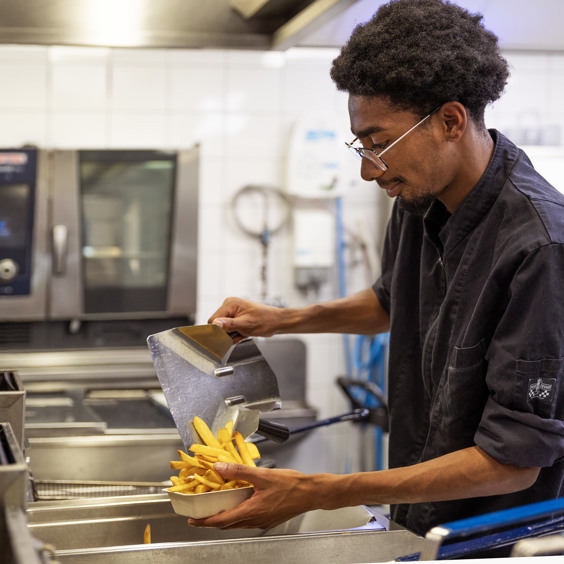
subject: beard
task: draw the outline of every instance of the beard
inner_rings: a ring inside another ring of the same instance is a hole
[[[424,216],[432,203],[437,198],[433,195],[429,194],[423,194],[407,200],[400,195],[397,197],[399,208],[409,213],[420,216]]]

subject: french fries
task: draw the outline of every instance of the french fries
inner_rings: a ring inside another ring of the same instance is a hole
[[[216,438],[202,418],[195,417],[193,423],[195,429],[202,440],[203,444],[192,444],[189,449],[193,456],[178,449],[180,460],[170,461],[170,467],[174,470],[179,470],[178,476],[171,476],[172,485],[167,491],[190,494],[224,490],[250,486],[248,482],[237,480],[227,480],[220,476],[213,468],[214,462],[229,462],[243,464],[250,466],[256,466],[254,459],[260,458],[260,454],[256,445],[244,441],[243,437],[238,431],[233,432],[233,421],[229,422],[224,428],[220,428]]]

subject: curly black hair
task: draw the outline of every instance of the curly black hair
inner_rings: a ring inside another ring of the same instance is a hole
[[[509,76],[507,61],[501,56],[496,35],[484,28],[481,15],[473,14],[445,0],[393,0],[379,9],[370,21],[356,27],[340,54],[333,62],[331,76],[338,89],[353,95],[379,96],[387,98],[392,104],[400,108],[413,110],[422,115],[446,101],[458,101],[464,105],[475,122],[483,127],[485,106],[500,97]]]

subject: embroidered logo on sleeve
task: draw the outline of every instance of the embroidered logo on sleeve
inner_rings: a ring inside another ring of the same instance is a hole
[[[542,401],[551,402],[553,397],[556,386],[556,379],[552,378],[539,378],[533,379],[529,379],[528,392],[528,400],[538,399]]]

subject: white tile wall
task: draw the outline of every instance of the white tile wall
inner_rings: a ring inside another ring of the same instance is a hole
[[[346,95],[335,90],[327,73],[336,51],[323,49],[294,49],[285,53],[213,50],[123,50],[22,46],[0,46],[0,145],[7,147],[30,143],[49,148],[185,148],[200,142],[201,152],[198,300],[198,322],[205,322],[228,294],[258,299],[261,292],[261,249],[258,241],[241,233],[235,226],[229,201],[243,185],[257,183],[283,188],[287,151],[291,128],[302,113],[325,111],[347,126]],[[487,111],[487,125],[503,130],[529,114],[564,129],[564,112],[561,102],[564,85],[564,53],[507,53],[513,70],[506,95]],[[347,411],[349,407],[333,381],[345,371],[341,335],[305,335],[308,346],[308,399],[324,417]],[[352,232],[376,239],[383,228],[381,208],[390,203],[370,185],[356,179],[356,162],[352,158],[346,184],[352,186],[343,201],[348,241]],[[273,238],[268,258],[268,296],[285,298],[290,305],[300,305],[317,296],[305,296],[293,288],[291,228],[287,228]],[[358,448],[349,449],[351,440],[360,440],[354,426],[345,423],[319,435],[321,443],[313,450],[324,453],[320,470],[347,471],[358,467]],[[348,270],[347,288],[350,293],[366,287],[372,277],[362,262]],[[331,298],[337,294],[335,283],[322,287],[319,298]]]

